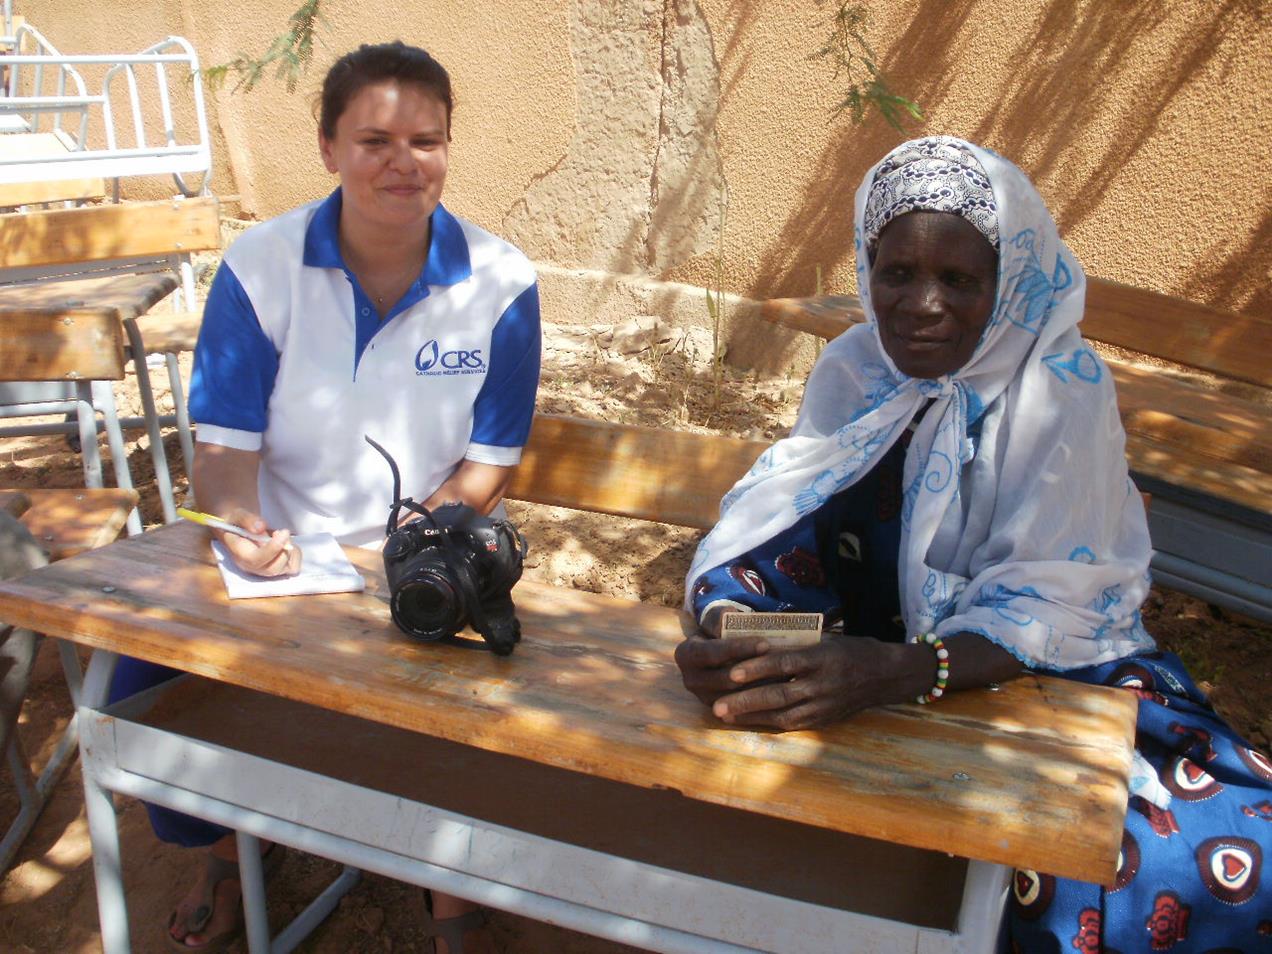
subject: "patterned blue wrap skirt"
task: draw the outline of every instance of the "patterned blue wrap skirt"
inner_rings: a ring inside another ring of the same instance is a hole
[[[1207,952],[1272,952],[1272,887],[1262,877],[1272,860],[1272,761],[1238,736],[1211,708],[1174,654],[1155,652],[1055,675],[1088,683],[1120,687],[1140,697],[1136,742],[1139,757],[1132,772],[1131,795],[1115,882],[1105,887],[1023,870],[1014,871],[1005,949],[1022,952]]]

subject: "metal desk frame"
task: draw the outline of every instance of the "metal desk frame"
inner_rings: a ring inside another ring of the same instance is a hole
[[[90,664],[78,708],[86,799],[104,954],[127,954],[130,946],[113,791],[192,814],[237,829],[249,950],[254,954],[282,954],[293,949],[334,907],[364,870],[464,897],[503,910],[650,950],[688,954],[758,951],[842,952],[845,936],[863,951],[988,952],[995,950],[1010,873],[1003,865],[970,861],[955,933],[789,899],[555,841],[133,722],[171,683],[103,708],[117,656],[98,649]],[[346,870],[272,942],[269,936],[259,846],[261,837],[342,863]]]

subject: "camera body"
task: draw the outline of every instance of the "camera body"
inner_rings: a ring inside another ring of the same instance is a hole
[[[421,518],[398,526],[387,535],[383,551],[392,618],[404,632],[427,642],[453,637],[469,622],[498,656],[510,654],[520,638],[520,626],[510,592],[522,572],[526,544],[510,522],[486,518],[465,504],[447,503],[430,511],[420,508]]]

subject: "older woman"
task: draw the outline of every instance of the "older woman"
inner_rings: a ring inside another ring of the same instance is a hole
[[[902,144],[868,173],[857,195],[855,228],[859,290],[868,321],[830,343],[812,372],[795,430],[765,453],[725,498],[720,521],[699,547],[687,580],[687,605],[711,637],[724,610],[822,611],[839,625],[816,646],[779,651],[760,638],[688,638],[676,651],[685,684],[726,723],[786,729],[818,727],[870,706],[910,701],[937,704],[944,693],[1010,679],[1026,668],[1135,691],[1141,700],[1130,804],[1117,882],[1107,889],[1035,872],[1016,872],[1010,934],[1021,950],[1215,948],[1262,949],[1272,942],[1272,899],[1260,882],[1264,854],[1272,854],[1272,764],[1223,724],[1171,654],[1157,652],[1138,611],[1148,590],[1150,546],[1142,501],[1129,481],[1112,377],[1079,335],[1086,280],[1035,189],[1019,169],[993,152],[947,136]]]
[[[532,266],[516,248],[449,212],[440,202],[449,166],[452,96],[448,72],[424,50],[398,42],[360,47],[337,60],[324,79],[319,110],[318,148],[324,165],[340,182],[332,194],[250,229],[228,250],[209,293],[196,354],[190,404],[200,432],[192,479],[200,505],[255,533],[271,532],[263,544],[217,532],[240,567],[269,577],[298,570],[301,552],[287,545],[291,532],[330,532],[348,545],[379,546],[393,485],[383,460],[363,440],[369,434],[388,447],[401,466],[405,493],[432,506],[458,500],[485,514],[498,505],[528,436],[538,381],[540,333],[537,285]],[[199,877],[168,920],[168,939],[177,950],[219,950],[237,934],[241,918],[235,834],[220,826],[150,805],[152,823],[162,840],[208,849]],[[434,892],[432,928],[440,954],[492,950],[477,906]],[[174,673],[130,659],[121,664],[112,693],[121,698]],[[272,847],[265,859],[271,868],[282,854]]]

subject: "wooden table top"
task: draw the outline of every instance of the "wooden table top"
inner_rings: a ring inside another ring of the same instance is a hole
[[[59,317],[63,315],[89,313],[109,316],[121,321],[142,315],[173,291],[178,284],[171,273],[143,273],[64,281],[42,281],[28,284],[0,286],[0,319],[11,313]]]
[[[681,615],[670,609],[524,581],[514,591],[524,640],[511,657],[410,640],[391,623],[379,553],[349,550],[368,582],[366,593],[228,601],[202,529],[186,523],[152,531],[0,583],[0,618],[78,643],[131,655],[237,685],[473,746],[640,786],[673,789],[689,797],[859,835],[1101,883],[1112,882],[1121,841],[1137,701],[1131,693],[1028,675],[1001,688],[957,693],[931,706],[905,705],[871,710],[827,730],[779,734],[739,730],[721,725],[681,685],[671,652],[682,637]]]

